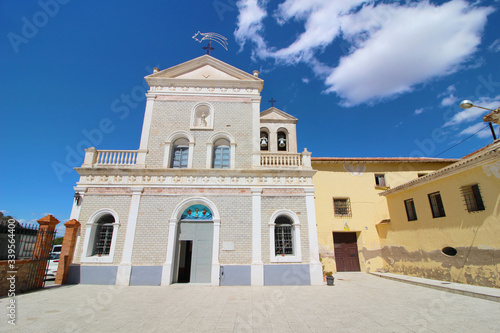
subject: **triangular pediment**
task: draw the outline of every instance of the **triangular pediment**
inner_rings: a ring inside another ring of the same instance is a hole
[[[145,78],[149,85],[175,85],[178,83],[191,83],[204,85],[208,80],[211,84],[218,83],[235,84],[249,86],[253,86],[262,89],[263,84],[263,80],[258,78],[258,76],[247,73],[239,69],[209,55],[205,55],[147,76]]]
[[[260,119],[261,123],[285,122],[292,123],[296,123],[298,119],[274,107],[272,107],[260,113]]]
[[[188,79],[211,80],[239,80],[238,78],[227,73],[210,65],[205,65],[201,67],[175,77],[181,79]]]

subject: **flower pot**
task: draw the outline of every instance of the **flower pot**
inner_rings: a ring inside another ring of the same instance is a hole
[[[331,276],[327,276],[326,279],[327,285],[330,286],[334,286],[334,277]]]

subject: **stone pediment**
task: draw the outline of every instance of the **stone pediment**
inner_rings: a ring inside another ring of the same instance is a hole
[[[263,123],[297,123],[298,119],[274,107],[272,107],[260,113],[260,122]]]
[[[226,87],[233,86],[257,89],[261,90],[263,85],[263,80],[258,78],[258,76],[247,73],[235,67],[208,55],[204,55],[178,65],[152,74],[145,77],[147,83],[151,86],[213,86]]]

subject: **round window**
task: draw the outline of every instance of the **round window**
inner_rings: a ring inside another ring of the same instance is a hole
[[[454,256],[456,255],[458,251],[455,248],[451,247],[444,247],[442,250],[443,253],[448,256]]]

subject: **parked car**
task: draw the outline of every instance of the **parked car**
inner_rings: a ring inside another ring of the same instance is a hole
[[[62,245],[53,245],[52,252],[53,253],[60,253],[62,248]]]
[[[53,252],[49,254],[49,257],[47,269],[45,277],[46,281],[48,279],[55,279],[58,268],[59,259],[60,257],[60,253],[55,253]]]

